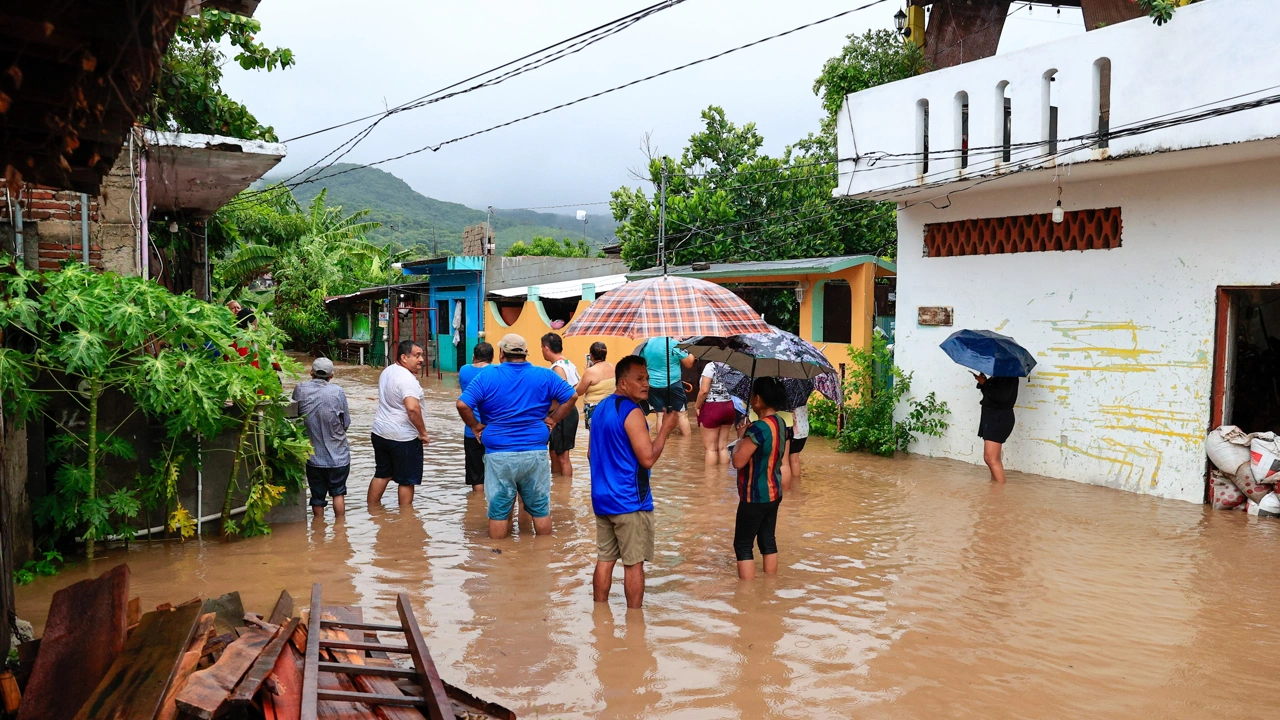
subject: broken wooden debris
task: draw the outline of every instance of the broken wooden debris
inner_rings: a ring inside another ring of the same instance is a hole
[[[163,699],[155,720],[175,720],[178,716],[178,709],[175,696],[183,689],[191,673],[195,671],[202,656],[206,642],[213,631],[215,616],[212,612],[201,615],[199,622],[185,651],[177,666]]]
[[[129,580],[129,566],[121,564],[94,579],[80,581],[56,592],[52,599],[43,637],[18,715],[19,720],[41,720],[72,717],[104,678],[126,644]]]
[[[216,663],[210,667],[193,673],[177,696],[177,706],[184,713],[206,720],[210,720],[215,716],[275,634],[269,631],[260,629],[251,629],[227,647]]]

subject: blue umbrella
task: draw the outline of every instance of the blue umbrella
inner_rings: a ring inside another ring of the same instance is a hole
[[[1012,338],[987,330],[965,330],[956,331],[940,346],[954,362],[990,377],[1027,377],[1037,364],[1032,355]]]

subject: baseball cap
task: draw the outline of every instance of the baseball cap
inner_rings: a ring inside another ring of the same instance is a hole
[[[498,343],[498,350],[507,355],[517,355],[526,356],[528,353],[527,343],[523,337],[517,334],[512,333],[504,336]]]
[[[317,377],[329,378],[333,376],[334,372],[334,366],[332,360],[322,357],[317,359],[313,362],[312,369],[313,373]]]

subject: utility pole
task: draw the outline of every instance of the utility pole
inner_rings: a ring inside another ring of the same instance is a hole
[[[436,232],[436,228],[433,222],[432,224],[433,238],[433,257],[439,257],[438,242]]]
[[[666,188],[667,176],[664,162],[660,180],[660,202],[659,225],[658,249],[659,259],[662,265],[663,275],[667,275],[667,263],[665,243],[665,222]]]

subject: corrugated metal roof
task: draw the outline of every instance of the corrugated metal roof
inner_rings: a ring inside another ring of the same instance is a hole
[[[699,278],[734,277],[752,275],[762,276],[804,274],[831,274],[854,266],[870,263],[896,273],[896,264],[871,255],[846,256],[735,263],[711,263],[707,270],[693,270],[690,265],[668,267],[668,274]],[[663,272],[659,266],[626,275],[631,280],[659,275]]]
[[[388,286],[379,286],[362,289],[356,292],[344,295],[325,297],[325,304],[338,301],[360,299],[368,297],[384,297],[391,291],[410,289],[420,289],[425,291],[431,283],[425,281],[416,281],[414,282],[397,284]]]

